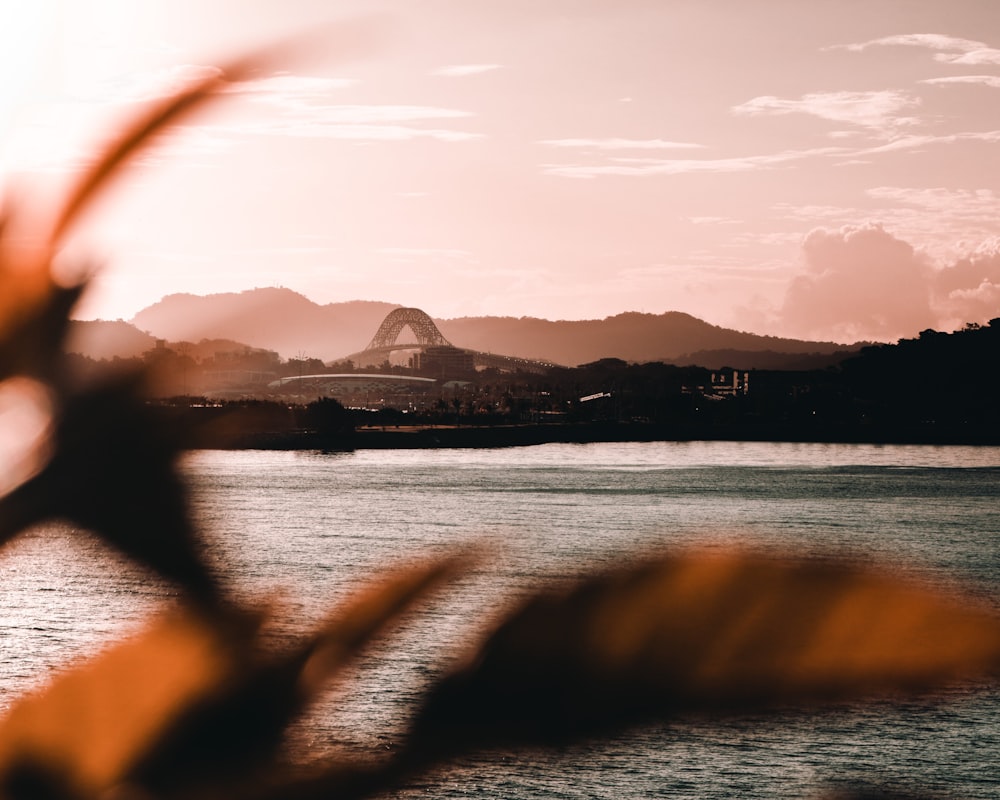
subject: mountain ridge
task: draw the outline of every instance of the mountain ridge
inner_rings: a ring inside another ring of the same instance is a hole
[[[574,366],[608,357],[634,362],[663,361],[675,363],[696,363],[690,359],[745,354],[762,354],[773,363],[783,355],[826,358],[855,351],[861,346],[775,337],[723,328],[677,310],[657,314],[627,311],[598,320],[549,320],[535,317],[491,316],[434,319],[441,332],[454,346]],[[293,290],[278,286],[209,295],[171,294],[138,312],[130,322],[139,335],[133,339],[146,345],[159,339],[175,342],[214,339],[237,341],[249,347],[277,351],[283,358],[314,357],[329,363],[364,349],[388,313],[402,304],[359,299],[322,305]]]

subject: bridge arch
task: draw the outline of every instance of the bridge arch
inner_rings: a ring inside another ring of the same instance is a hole
[[[409,327],[417,338],[417,346],[452,346],[440,332],[431,318],[423,310],[416,308],[397,308],[388,314],[381,324],[375,335],[365,350],[374,350],[391,348],[395,345],[400,334],[405,327]]]

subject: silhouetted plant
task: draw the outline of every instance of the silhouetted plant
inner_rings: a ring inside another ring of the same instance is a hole
[[[385,634],[404,612],[468,568],[473,556],[463,553],[403,567],[352,597],[311,634],[285,650],[266,646],[260,632],[271,611],[243,606],[207,562],[175,461],[190,439],[153,418],[142,396],[143,373],[110,376],[83,385],[67,380],[62,345],[70,312],[86,282],[65,288],[56,282],[50,265],[67,232],[131,156],[167,125],[214,97],[226,81],[213,76],[138,116],[74,187],[46,226],[24,217],[8,198],[0,242],[0,378],[52,417],[34,452],[36,464],[0,502],[0,541],[6,542],[37,522],[66,517],[177,587],[182,598],[140,634],[63,673],[46,689],[17,701],[0,726],[0,792],[8,798],[345,798],[374,796],[461,754],[504,746],[546,747],[586,736],[604,736],[651,718],[698,713],[710,718],[745,710],[862,698],[885,691],[925,691],[964,677],[994,675],[1000,663],[1000,625],[993,611],[854,563],[751,555],[680,553],[640,557],[627,567],[587,577],[562,590],[543,588],[501,619],[491,634],[427,692],[399,749],[370,763],[319,757],[305,769],[291,769],[278,755],[284,731],[372,640]],[[311,409],[318,426],[340,424],[340,410],[325,406]],[[12,222],[31,228],[31,245],[8,235]],[[246,74],[244,64],[229,71],[232,79]]]

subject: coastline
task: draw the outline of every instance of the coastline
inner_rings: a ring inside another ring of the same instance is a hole
[[[804,425],[773,423],[730,425],[703,425],[633,422],[537,423],[483,426],[366,426],[351,432],[325,433],[306,430],[248,434],[220,449],[307,450],[345,451],[371,449],[498,448],[557,443],[684,441],[711,440],[835,443],[1000,446],[1000,430],[959,424],[944,426],[934,424],[887,426]]]

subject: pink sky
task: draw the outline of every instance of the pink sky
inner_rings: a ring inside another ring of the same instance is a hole
[[[625,311],[685,311],[713,323],[763,333],[849,341],[912,336],[926,327],[947,329],[1000,316],[1000,19],[994,0],[809,0],[703,0],[601,0],[372,2],[359,0],[35,0],[30,9],[0,10],[0,140],[3,171],[23,189],[57,184],[135,104],[179,85],[247,47],[332,22],[322,44],[236,89],[222,106],[178,130],[131,172],[73,243],[74,253],[94,255],[104,265],[77,316],[126,319],[169,292],[210,293],[281,284],[322,303],[370,298],[419,307],[436,317],[503,315],[566,319],[599,318]]]

